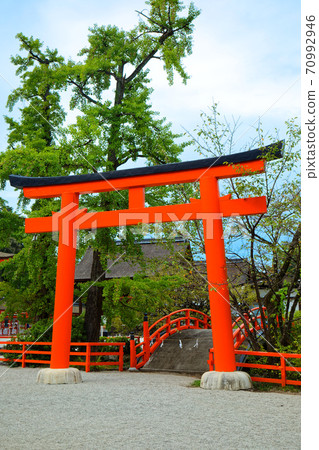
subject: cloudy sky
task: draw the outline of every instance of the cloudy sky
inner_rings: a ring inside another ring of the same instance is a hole
[[[150,75],[154,92],[152,98],[153,108],[172,122],[175,131],[182,132],[186,129],[191,132],[200,124],[200,113],[208,108],[214,102],[218,102],[220,112],[228,117],[240,118],[241,125],[238,136],[238,151],[252,139],[258,120],[262,120],[264,131],[278,129],[280,138],[284,138],[284,123],[287,119],[300,116],[300,0],[290,0],[197,0],[194,4],[203,11],[195,23],[193,54],[185,60],[185,66],[191,78],[185,87],[176,75],[174,86],[169,86],[159,61],[153,61]],[[6,127],[2,116],[7,113],[5,106],[7,98],[12,89],[18,86],[19,80],[15,75],[15,69],[10,62],[10,56],[18,53],[18,43],[14,36],[19,32],[38,38],[51,48],[57,48],[62,56],[76,58],[77,51],[86,45],[88,28],[94,24],[103,25],[111,24],[127,30],[137,24],[137,10],[142,10],[145,6],[144,0],[45,0],[1,0],[0,30],[3,46],[0,56],[0,149],[4,150],[6,143]],[[190,149],[183,155],[183,160],[199,159],[199,155]],[[1,195],[12,202],[14,198],[12,191],[8,189]]]

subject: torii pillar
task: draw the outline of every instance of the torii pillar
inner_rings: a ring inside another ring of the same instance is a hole
[[[208,215],[208,219],[203,219],[204,237],[209,295],[214,351],[215,371],[208,371],[203,374],[201,380],[201,387],[205,389],[224,389],[231,390],[248,389],[252,388],[252,383],[250,377],[247,373],[236,371],[236,366],[231,311],[227,275],[226,260],[223,231],[222,214],[220,207],[220,198],[217,178],[209,175],[203,176],[200,180],[200,191],[203,202],[204,211],[206,210]],[[209,215],[211,210],[215,211],[216,216],[209,222]]]

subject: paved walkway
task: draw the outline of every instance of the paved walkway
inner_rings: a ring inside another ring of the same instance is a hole
[[[76,385],[36,385],[37,369],[8,368],[0,365],[0,402],[2,411],[0,421],[1,448],[6,449],[30,448],[35,449],[128,449],[132,450],[183,449],[228,449],[300,449],[300,395],[238,391],[210,391],[189,387],[194,377],[153,373],[112,372],[82,373],[83,383]]]

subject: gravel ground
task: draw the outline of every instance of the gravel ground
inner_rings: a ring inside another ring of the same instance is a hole
[[[7,370],[7,366],[0,366],[0,402],[2,411],[0,421],[1,448],[6,449],[30,448],[34,450],[41,449],[129,449],[133,450],[180,449],[264,449],[300,449],[300,395],[242,391],[211,391],[189,387],[195,378],[187,376],[153,373],[112,372],[82,373],[83,383],[75,385],[36,385],[36,376],[39,369],[17,368]]]

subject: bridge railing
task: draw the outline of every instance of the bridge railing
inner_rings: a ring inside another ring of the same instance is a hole
[[[131,339],[130,349],[131,357],[130,362],[131,368],[139,369],[144,366],[149,359],[151,354],[159,347],[166,338],[178,331],[189,329],[207,329],[211,328],[211,318],[206,314],[196,310],[187,308],[175,311],[161,318],[149,327],[147,317],[143,323],[143,341],[137,344]],[[238,317],[232,324],[235,350],[239,347],[246,338],[248,334],[244,324],[248,325],[250,330],[255,329],[256,331],[262,329],[262,321],[260,307],[255,307],[242,317]]]
[[[192,329],[211,329],[211,321],[210,316],[200,311],[193,309],[188,309],[184,308],[173,312],[163,317],[150,326],[148,324],[147,315],[144,319],[143,326],[143,341],[136,345],[133,339],[131,339],[130,352],[131,350],[131,358],[130,367],[138,369],[144,366],[149,359],[151,354],[159,347],[166,338],[181,330]]]
[[[84,366],[86,371],[89,372],[92,366],[119,366],[119,371],[123,371],[123,359],[125,342],[75,342],[71,343],[70,360],[70,365],[79,366]],[[50,364],[51,350],[38,350],[37,346],[51,346],[52,342],[40,342],[9,341],[5,342],[2,342],[2,345],[16,346],[20,348],[0,348],[0,355],[2,354],[6,355],[11,354],[20,356],[12,359],[7,357],[3,358],[2,361],[10,361],[21,364],[23,368],[28,364]],[[117,360],[101,361],[97,361],[90,359],[93,357],[108,357],[110,356],[116,356]],[[104,347],[118,347],[118,351],[96,351],[97,348],[102,348]],[[42,359],[37,359],[36,355],[38,355]],[[80,348],[84,348],[84,350],[80,352]]]
[[[248,334],[246,327],[247,327],[251,330],[259,331],[259,330],[263,329],[263,325],[261,312],[259,307],[253,308],[243,315],[245,317],[239,317],[234,321],[232,325],[234,332],[233,331],[234,345],[235,349],[238,349],[243,342],[247,338]],[[263,312],[266,313],[266,308],[263,306]]]
[[[249,361],[249,357],[253,356],[262,357],[263,361],[267,360],[269,358],[273,359],[278,358],[278,364],[272,364],[251,362],[236,362],[236,366],[239,368],[254,368],[259,370],[257,371],[265,370],[278,372],[278,378],[257,376],[252,375],[251,377],[252,381],[261,382],[280,384],[283,387],[287,385],[294,385],[301,386],[301,380],[288,378],[287,372],[298,374],[299,379],[301,375],[301,366],[296,366],[288,360],[301,360],[301,354],[288,353],[268,352],[241,350],[235,350],[235,355],[246,355]],[[209,370],[214,370],[214,349],[210,349],[209,359],[208,360]]]

